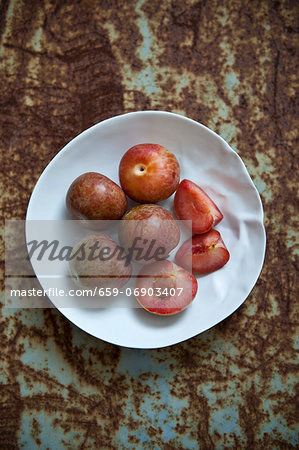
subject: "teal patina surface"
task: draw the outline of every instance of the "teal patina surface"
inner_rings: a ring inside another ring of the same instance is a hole
[[[143,351],[117,347],[95,339],[75,327],[53,308],[18,310],[2,308],[1,323],[0,448],[53,449],[207,449],[220,448],[277,449],[298,448],[296,405],[297,339],[298,313],[296,306],[298,263],[297,229],[298,143],[298,3],[294,1],[167,1],[147,0],[78,1],[74,2],[5,0],[0,3],[1,163],[1,218],[24,219],[31,192],[43,169],[62,146],[87,127],[106,118],[129,111],[152,109],[178,112],[204,124],[221,135],[242,157],[263,201],[268,244],[264,268],[256,286],[244,304],[230,317],[212,329],[186,342],[164,349]],[[4,256],[2,252],[2,269],[4,275]]]

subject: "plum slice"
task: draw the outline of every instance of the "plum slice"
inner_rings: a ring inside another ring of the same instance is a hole
[[[228,262],[230,255],[221,237],[220,233],[216,230],[211,230],[206,233],[200,235],[196,235],[184,242],[177,252],[175,258],[176,263],[188,270],[196,274],[207,274],[215,271],[221,268]]]
[[[197,292],[197,281],[195,277],[183,268],[168,260],[163,260],[147,266],[143,266],[136,279],[135,286],[135,294],[138,301],[143,308],[152,313],[163,316],[177,314],[186,308],[193,300]]]
[[[191,181],[184,179],[180,184],[176,192],[174,199],[174,211],[179,220],[192,221],[192,232],[195,234],[201,234],[208,231],[222,220],[223,216],[219,209],[210,197],[197,185]],[[186,225],[188,227],[187,222]]]

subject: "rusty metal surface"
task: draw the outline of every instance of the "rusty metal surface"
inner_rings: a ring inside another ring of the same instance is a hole
[[[242,157],[263,199],[268,243],[265,264],[258,282],[248,299],[236,313],[212,329],[186,342],[164,349],[148,351],[125,349],[96,340],[75,327],[54,309],[16,310],[2,308],[1,321],[0,448],[99,449],[145,448],[182,449],[212,448],[284,449],[298,447],[298,430],[296,426],[296,329],[299,320],[296,305],[296,271],[298,267],[298,247],[295,251],[298,173],[298,120],[298,82],[298,39],[299,7],[296,1],[206,1],[110,0],[94,1],[2,0],[0,8],[0,34],[1,203],[2,218],[24,219],[31,192],[42,170],[63,145],[87,127],[108,117],[134,110],[158,109],[181,113],[206,125],[221,135]]]

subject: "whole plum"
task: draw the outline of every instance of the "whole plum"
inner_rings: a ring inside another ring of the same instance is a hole
[[[127,208],[127,202],[125,194],[121,188],[109,178],[99,173],[93,172],[87,172],[75,179],[69,188],[66,197],[66,207],[71,217],[76,220],[80,220],[81,224],[89,228],[103,230],[111,225],[111,220],[120,220]]]
[[[120,288],[125,285],[131,276],[131,265],[127,263],[120,248],[115,241],[111,239],[108,235],[101,233],[94,233],[86,236],[74,246],[69,263],[69,271],[71,276],[77,285],[81,288]]]
[[[170,251],[174,249],[178,244],[180,239],[180,229],[176,220],[169,211],[162,207],[154,204],[146,204],[134,207],[125,214],[119,225],[119,242],[129,253],[132,261],[142,265],[149,264],[163,259],[167,257]]]
[[[176,191],[180,178],[180,166],[174,154],[164,147],[160,145],[151,143],[142,143],[134,146],[127,150],[121,160],[119,167],[119,177],[122,188],[129,197],[139,203],[155,203],[168,198]]]

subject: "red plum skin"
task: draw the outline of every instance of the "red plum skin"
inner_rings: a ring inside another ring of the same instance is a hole
[[[176,191],[180,178],[180,166],[174,154],[161,145],[148,143],[136,145],[129,149],[122,158],[119,167],[119,175],[120,183],[125,193],[133,200],[140,203],[155,203],[168,198]]]
[[[101,174],[94,172],[87,172],[75,179],[69,188],[66,197],[66,207],[72,219],[80,220],[83,225],[93,229],[102,229],[107,228],[110,224],[110,220],[120,220],[127,208],[127,199],[122,189],[115,183],[107,177]],[[92,222],[94,221],[104,221],[102,222]]]
[[[161,206],[153,204],[145,204],[134,207],[128,211],[120,222],[119,231],[119,241],[122,247],[126,249],[130,248],[133,244],[134,240],[138,239],[137,245],[143,249],[143,254],[147,254],[146,253],[152,245],[150,254],[152,258],[148,260],[143,259],[137,260],[136,255],[132,255],[132,260],[141,264],[150,264],[157,260],[154,255],[156,251],[160,248],[165,251],[158,256],[166,258],[171,251],[178,245],[180,238],[180,231],[178,223],[171,213]]]

